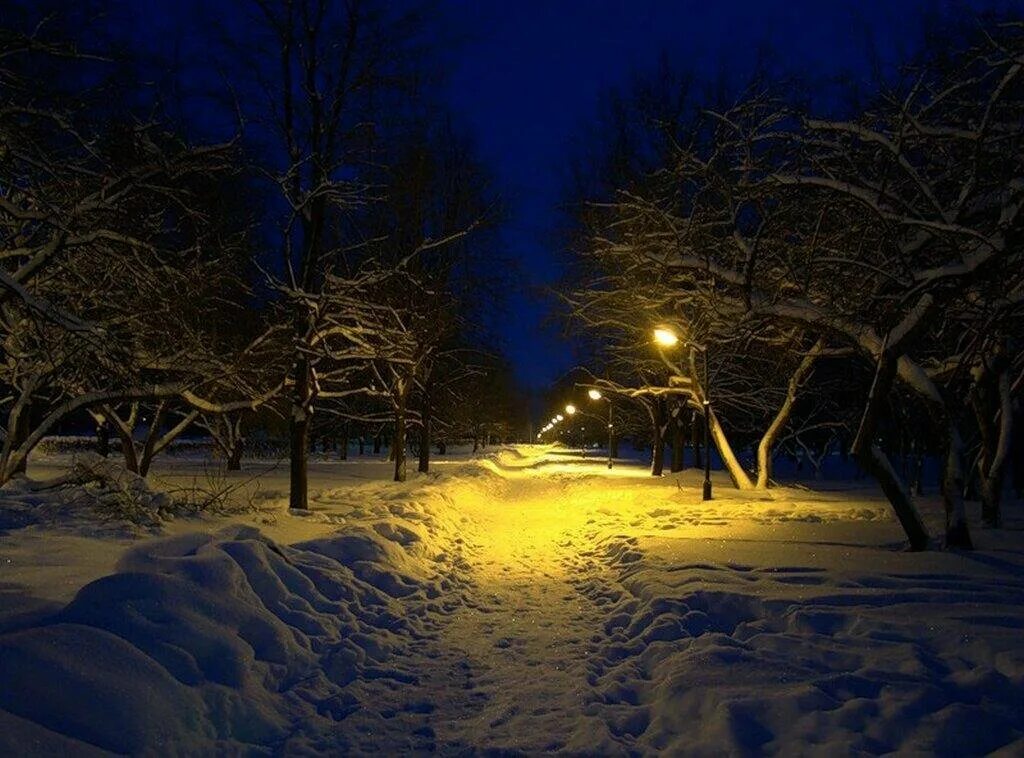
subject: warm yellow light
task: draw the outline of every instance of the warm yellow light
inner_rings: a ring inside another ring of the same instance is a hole
[[[600,391],[596,389],[591,389],[587,392],[591,400],[599,400],[603,397]]]
[[[576,408],[573,404],[568,404],[565,408],[566,414],[571,416],[576,413]]]
[[[559,413],[556,417],[557,421],[561,421],[564,420],[564,416],[560,414]]]
[[[675,346],[679,341],[678,336],[671,330],[664,328],[656,328],[653,333],[655,342],[661,346],[670,347]]]

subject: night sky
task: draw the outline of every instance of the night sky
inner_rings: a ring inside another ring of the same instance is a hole
[[[440,32],[459,41],[441,52],[449,67],[448,91],[450,104],[498,181],[498,190],[509,211],[503,239],[507,252],[517,263],[524,287],[509,298],[511,311],[504,324],[504,346],[523,384],[540,391],[577,363],[571,344],[563,339],[557,326],[544,326],[551,304],[540,295],[559,278],[559,204],[564,198],[568,160],[599,109],[602,93],[627,85],[632,77],[654,67],[662,57],[710,82],[723,74],[741,80],[765,49],[776,66],[819,80],[843,73],[869,83],[871,50],[884,61],[902,60],[920,44],[922,11],[948,12],[966,4],[934,0],[631,0],[545,1],[439,0]],[[211,6],[183,3],[128,5],[138,31],[156,45],[176,44],[178,55],[203,71],[203,51],[195,49],[195,26]],[[1016,0],[971,0],[971,8],[1006,6]]]
[[[819,77],[842,72],[869,79],[869,39],[880,56],[889,60],[915,48],[921,35],[917,19],[922,9],[946,9],[952,4],[925,0],[739,0],[712,2],[705,0],[597,0],[578,2],[448,0],[443,5],[452,25],[468,38],[458,51],[450,82],[451,102],[473,134],[484,158],[496,173],[511,212],[505,236],[510,253],[520,261],[526,282],[537,290],[556,283],[559,274],[556,207],[563,197],[566,160],[574,141],[598,111],[601,93],[627,84],[633,75],[655,66],[662,55],[710,80],[723,71],[742,76],[766,44],[779,65]],[[542,328],[547,306],[525,293],[515,296],[506,333],[508,351],[522,381],[541,389],[575,364],[573,353],[554,328]]]

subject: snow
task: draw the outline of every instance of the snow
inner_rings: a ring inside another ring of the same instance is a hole
[[[392,484],[386,461],[314,462],[309,515],[287,512],[285,472],[266,463],[237,475],[259,509],[167,523],[159,536],[98,529],[82,517],[12,528],[0,535],[0,750],[4,754],[347,752],[394,754],[407,751],[643,754],[922,752],[956,755],[1024,751],[1024,545],[1014,529],[976,532],[977,552],[902,552],[900,531],[880,495],[864,484],[740,493],[717,477],[714,502],[701,502],[698,472],[653,479],[642,466],[580,458],[561,448],[526,446],[442,462],[431,475]],[[154,471],[153,480],[166,488],[202,475],[203,462],[177,460]],[[31,463],[33,476],[58,474],[67,463],[58,457]],[[942,520],[937,500],[921,504],[932,529]],[[1009,505],[1008,526],[1019,524],[1019,506]]]

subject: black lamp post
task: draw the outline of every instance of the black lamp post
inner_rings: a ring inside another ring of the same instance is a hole
[[[710,408],[708,373],[708,361],[706,349],[703,350],[704,364],[704,397],[703,401],[704,421],[704,467],[703,500],[708,501],[712,499],[712,485],[710,475],[710,418],[711,406]]]

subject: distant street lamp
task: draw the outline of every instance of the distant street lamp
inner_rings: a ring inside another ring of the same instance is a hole
[[[608,452],[607,465],[608,469],[612,469],[613,465],[612,449],[613,447],[613,408],[610,398],[604,397],[600,391],[596,389],[590,389],[587,394],[591,400],[596,401],[603,399],[608,403],[608,419],[607,423],[608,435]]]
[[[691,341],[685,343],[690,347],[691,351],[698,350],[704,355],[704,396],[702,401],[704,420],[704,467],[703,500],[708,501],[712,499],[712,485],[710,475],[710,414],[711,410],[709,397],[708,364],[707,349]],[[672,330],[662,327],[654,329],[654,341],[657,345],[665,347],[672,347],[679,343],[679,338]]]

